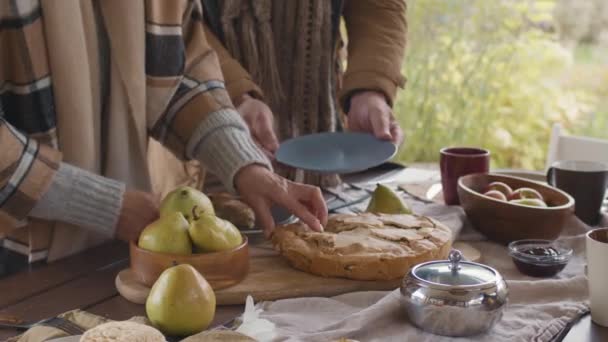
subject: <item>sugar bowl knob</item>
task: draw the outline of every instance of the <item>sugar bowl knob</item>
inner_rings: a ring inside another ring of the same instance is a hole
[[[463,257],[462,253],[458,250],[454,249],[455,250],[450,251],[448,258],[448,259],[450,263],[449,267],[453,273],[456,273],[461,268],[460,263],[462,261]]]

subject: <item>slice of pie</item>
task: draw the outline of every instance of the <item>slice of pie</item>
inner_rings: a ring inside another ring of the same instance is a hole
[[[446,259],[451,247],[452,233],[448,227],[428,217],[401,214],[397,215],[362,213],[364,214],[339,214],[331,215],[323,233],[313,232],[304,224],[300,222],[280,227],[275,230],[273,237],[273,243],[282,256],[286,258],[292,267],[313,274],[329,277],[341,277],[360,280],[390,280],[402,277],[416,264],[432,260]]]

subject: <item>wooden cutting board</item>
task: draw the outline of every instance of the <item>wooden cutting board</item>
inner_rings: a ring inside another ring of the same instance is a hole
[[[355,291],[388,290],[393,290],[399,287],[400,280],[388,281],[359,281],[337,278],[325,278],[298,271],[292,268],[278,255],[260,256],[251,258],[249,274],[241,283],[228,288],[216,291],[216,300],[218,305],[244,304],[248,295],[252,296],[256,302],[261,301],[289,298],[318,296],[327,297]],[[137,281],[134,275],[130,269],[126,269],[117,274],[116,285],[118,291],[125,299],[138,304],[144,304],[150,289]]]
[[[240,283],[234,286],[224,289],[215,292],[217,304],[222,305],[244,304],[247,296],[251,295],[255,302],[300,297],[329,297],[350,292],[363,291],[382,291],[393,290],[399,287],[401,279],[389,281],[360,281],[338,278],[324,278],[296,270],[290,267],[286,261],[273,251],[253,251],[250,261],[250,271],[246,278]],[[149,291],[147,287],[137,282],[130,269],[125,269],[119,273],[116,279],[116,286],[120,294],[128,300],[140,304],[144,304]],[[462,251],[466,259],[469,251]]]
[[[325,278],[298,271],[290,267],[286,261],[279,256],[271,256],[252,258],[250,265],[250,272],[244,281],[232,287],[215,292],[219,304],[244,304],[247,296],[251,294],[255,301],[262,301],[301,297],[329,297],[345,293],[358,291],[393,290],[399,287],[400,279],[389,281],[358,281],[340,278]]]

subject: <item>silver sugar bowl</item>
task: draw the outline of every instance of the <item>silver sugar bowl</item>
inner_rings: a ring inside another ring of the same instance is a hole
[[[502,277],[495,269],[479,263],[464,261],[461,252],[457,250],[452,250],[449,255],[449,260],[433,261],[420,264],[414,267],[404,278],[401,285],[402,302],[411,322],[422,330],[440,335],[458,337],[474,335],[488,331],[501,319],[508,296],[508,289],[506,283]]]

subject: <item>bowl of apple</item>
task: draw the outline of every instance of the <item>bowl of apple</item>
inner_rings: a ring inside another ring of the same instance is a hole
[[[188,264],[194,267],[209,283],[214,290],[225,288],[241,282],[249,272],[249,256],[248,241],[232,223],[216,216],[213,206],[208,197],[198,190],[188,187],[180,187],[168,194],[163,200],[160,207],[160,218],[147,226],[141,233],[137,241],[130,241],[130,268],[140,282],[151,287],[163,271],[177,264]]]
[[[517,177],[487,173],[479,173],[461,177],[458,182],[458,193],[461,204],[474,228],[481,232],[491,240],[506,244],[516,240],[527,239],[537,239],[554,240],[560,235],[566,223],[574,214],[574,199],[566,193],[556,188],[537,182]]]

